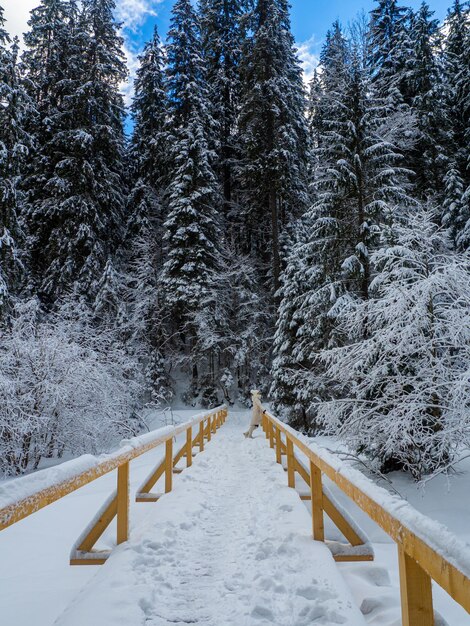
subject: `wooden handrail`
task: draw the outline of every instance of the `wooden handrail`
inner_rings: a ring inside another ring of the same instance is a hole
[[[3,497],[7,502],[2,505],[2,486],[0,489],[0,531],[1,531],[91,482],[116,469],[118,470],[117,490],[113,498],[108,498],[105,506],[96,517],[95,523],[85,536],[88,540],[91,536],[96,540],[104,531],[114,516],[117,516],[117,543],[127,540],[128,534],[129,480],[129,463],[134,459],[165,443],[165,480],[166,492],[172,489],[172,478],[169,470],[173,471],[173,451],[172,442],[174,438],[183,433],[191,433],[194,426],[204,427],[206,421],[209,428],[217,428],[223,424],[228,414],[228,408],[224,405],[195,417],[191,420],[178,426],[162,428],[142,436],[122,442],[120,449],[112,453],[96,457],[89,455],[67,462],[53,468],[8,482],[3,489],[8,493],[27,493],[16,501],[13,497]],[[184,453],[179,456],[192,457],[192,446],[190,451],[187,437]],[[57,472],[68,477],[61,480],[54,480],[54,476]],[[105,559],[94,560],[90,558],[87,563],[101,562]]]
[[[289,463],[289,451],[294,446],[309,459],[312,469],[310,483],[312,491],[312,514],[315,539],[323,539],[323,518],[324,508],[322,502],[323,493],[317,493],[321,486],[321,474],[325,475],[396,542],[399,550],[400,582],[403,626],[434,626],[432,603],[431,578],[470,614],[470,552],[461,541],[447,533],[447,538],[453,538],[455,547],[450,556],[449,545],[440,537],[434,538],[426,537],[424,532],[420,532],[419,524],[414,524],[412,518],[428,520],[407,503],[377,485],[357,470],[351,468],[346,474],[343,470],[344,465],[335,455],[315,444],[302,440],[302,436],[269,412],[262,404],[258,392],[253,392],[253,410],[263,414],[262,425],[268,439],[275,442],[276,456],[279,463],[282,443],[278,434],[283,433],[286,439],[289,469],[289,484],[293,485],[292,473],[297,471],[295,463]],[[443,528],[434,523],[442,536]],[[358,477],[358,485],[351,477]]]

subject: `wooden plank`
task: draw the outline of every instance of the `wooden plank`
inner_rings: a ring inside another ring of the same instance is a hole
[[[273,449],[275,445],[274,437],[275,435],[275,431],[274,427],[271,422],[268,422],[269,426],[269,434],[270,448]]]
[[[102,565],[106,563],[108,556],[109,558],[110,552],[106,557],[96,558],[78,558],[70,559],[70,566],[83,565]]]
[[[141,493],[149,493],[152,488],[163,475],[165,471],[165,459],[163,459],[153,472],[139,489],[138,491]]]
[[[169,493],[172,489],[173,467],[173,439],[166,440],[165,449],[165,493]]]
[[[173,460],[173,467],[177,466],[176,465],[186,454],[187,447],[185,443],[178,451]]]
[[[322,499],[324,511],[337,527],[348,541],[350,542],[352,546],[364,545],[364,541],[351,526],[348,521],[338,509],[334,505],[325,493],[323,493]]]
[[[296,470],[302,478],[307,484],[308,485],[310,485],[310,474],[306,467],[294,456],[294,458],[295,466]]]
[[[318,541],[325,541],[324,528],[323,499],[323,492],[321,472],[317,466],[310,460],[310,478],[311,506],[312,520],[313,538]]]
[[[117,514],[117,494],[105,507],[95,525],[93,526],[77,548],[78,551],[86,552],[90,552],[111,522]]]
[[[420,566],[417,562],[408,555],[407,555],[402,546],[398,546],[402,616],[402,622],[403,626],[434,626],[434,619],[431,578]]]
[[[204,450],[204,424],[202,420],[199,425],[199,444],[200,452],[203,452]]]
[[[118,468],[117,487],[117,543],[118,545],[128,540],[129,528],[129,463],[126,463]]]
[[[307,444],[295,436],[280,420],[268,413],[269,419],[279,426],[281,431],[292,438],[299,450],[318,466],[322,473],[330,479],[397,543],[401,545],[406,554],[418,562],[427,574],[434,580],[455,600],[470,613],[470,573],[461,571],[430,546],[420,537],[377,503],[344,475],[337,471],[322,458],[309,448]]]
[[[276,426],[276,459],[277,463],[281,464],[282,462],[281,447],[281,433],[280,429]]]
[[[193,428],[189,427],[186,433],[186,451],[187,467],[190,467],[192,464],[192,450],[193,446],[192,435],[192,429]]]
[[[294,454],[293,441],[287,436],[287,466],[288,482],[288,486],[295,489],[295,459]]]
[[[374,562],[374,554],[366,554],[356,555],[352,554],[350,555],[344,554],[339,555],[333,555],[335,562]]]
[[[137,493],[135,499],[135,501],[139,503],[146,502],[156,502],[160,499],[162,494],[150,493]]]
[[[211,430],[211,420],[209,416],[207,423],[206,431],[207,441],[210,442],[211,440],[212,433]]]

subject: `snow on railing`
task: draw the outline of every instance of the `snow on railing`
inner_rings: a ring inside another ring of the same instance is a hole
[[[164,443],[166,449],[163,470],[161,474],[165,474],[165,491],[170,491],[172,487],[172,476],[176,462],[186,456],[188,466],[192,464],[193,446],[198,445],[201,451],[204,447],[204,439],[210,439],[212,433],[224,423],[228,413],[227,406],[220,406],[215,409],[197,415],[189,421],[177,426],[168,426],[121,442],[120,448],[110,454],[94,455],[84,455],[78,458],[24,477],[9,481],[0,486],[0,531],[117,468],[118,480],[116,493],[106,501],[105,505],[95,517],[94,522],[81,537],[74,547],[74,563],[104,562],[108,554],[99,553],[99,558],[95,558],[92,548],[113,518],[117,515],[117,544],[128,539],[129,480],[129,462]],[[173,459],[173,439],[186,432],[186,443]],[[193,441],[191,434],[194,426],[199,426],[199,433]]]
[[[323,518],[325,512],[349,540],[354,539],[349,522],[329,498],[329,492],[322,484],[322,475],[326,476],[396,542],[398,547],[403,626],[433,626],[434,622],[431,581],[433,580],[470,613],[470,548],[441,524],[425,516],[411,506],[407,501],[379,486],[357,469],[293,429],[270,413],[261,403],[259,392],[253,392],[253,403],[254,419],[259,420],[272,448],[276,449],[276,460],[281,463],[283,454],[287,457],[288,485],[295,489],[297,471],[310,487],[309,500],[311,499],[313,532],[314,539],[324,541]],[[309,471],[299,461],[295,454],[296,448],[311,462]],[[336,560],[344,560],[341,555]],[[349,560],[357,560],[353,555]]]

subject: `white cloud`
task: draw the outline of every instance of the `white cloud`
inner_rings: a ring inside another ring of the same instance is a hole
[[[129,105],[133,92],[133,80],[138,64],[136,47],[140,42],[133,41],[139,29],[149,17],[155,17],[157,13],[157,6],[165,0],[117,0],[116,15],[117,20],[122,24],[122,32],[125,42],[124,49],[130,74],[130,81],[121,87],[127,103]],[[40,4],[40,0],[0,0],[5,11],[6,28],[12,37],[17,36],[22,40],[23,33],[27,31],[30,11]]]
[[[28,28],[27,23],[29,19],[29,12],[39,4],[39,0],[2,0],[1,3],[4,9],[4,15],[7,21],[6,28],[11,36],[18,36],[21,40],[23,34]]]
[[[131,33],[135,33],[148,17],[157,16],[157,6],[165,0],[117,0],[116,18],[123,24],[123,28],[127,30]],[[2,0],[1,4],[4,8],[7,22],[7,30],[13,36],[17,35],[21,38],[22,34],[28,29],[27,23],[29,19],[29,14],[31,10],[40,4],[40,0]]]
[[[316,40],[313,34],[311,38],[304,42],[297,44],[298,54],[304,73],[304,79],[307,85],[309,83],[313,76],[314,71],[318,65],[319,61],[318,51],[319,44]]]
[[[134,33],[135,33],[140,26],[142,26],[148,17],[155,17],[157,13],[156,9],[158,4],[160,4],[165,0],[118,0],[117,5],[116,18],[123,23],[123,27]]]

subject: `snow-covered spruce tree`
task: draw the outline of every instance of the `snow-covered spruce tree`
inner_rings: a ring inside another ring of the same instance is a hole
[[[342,312],[338,321],[350,340],[346,346],[321,353],[329,375],[345,391],[340,401],[332,400],[319,405],[319,416],[325,425],[339,435],[360,453],[365,452],[379,469],[386,471],[402,468],[411,472],[416,479],[452,463],[460,447],[470,445],[470,394],[468,384],[470,356],[470,278],[468,253],[451,253],[450,236],[435,225],[435,215],[418,210],[407,224],[395,223],[389,234],[389,243],[373,254],[371,259],[375,274],[368,301],[355,300]],[[366,338],[360,330],[365,324],[369,330]]]
[[[443,224],[451,229],[457,249],[464,250],[470,246],[470,9],[467,3],[455,0],[446,20],[447,33],[444,44],[443,64],[445,92],[444,106],[448,139],[447,153],[448,157],[448,164],[445,181]]]
[[[163,390],[166,400],[171,397],[163,347],[165,343],[165,331],[167,326],[163,322],[164,310],[158,283],[158,276],[162,269],[163,257],[163,217],[162,190],[168,174],[168,162],[166,137],[166,109],[167,101],[165,87],[164,54],[156,27],[152,38],[145,46],[139,61],[135,84],[135,95],[132,106],[135,123],[130,152],[130,157],[133,170],[134,185],[128,199],[129,216],[125,240],[130,302],[130,331],[143,364],[147,386],[147,395],[153,403],[161,400]]]
[[[237,124],[240,105],[240,95],[241,91],[240,70],[241,55],[245,38],[244,19],[246,8],[246,0],[201,0],[199,7],[201,27],[203,57],[207,80],[209,101],[213,117],[217,125],[218,132],[215,142],[215,149],[217,153],[217,173],[221,182],[224,200],[224,215],[226,219],[225,229],[230,230],[230,222],[237,217],[231,211],[236,210],[232,204],[235,199],[234,178],[235,165],[239,157],[238,130]]]
[[[441,42],[438,20],[434,19],[428,5],[424,1],[418,11],[412,15],[409,33],[412,54],[408,62],[406,79],[411,105],[416,117],[417,131],[417,139],[411,154],[410,164],[415,172],[414,181],[415,190],[420,198],[442,196],[445,165],[445,147],[447,142],[446,131],[445,110],[443,95],[445,91],[437,55]]]
[[[18,184],[30,141],[24,127],[26,116],[30,107],[28,99],[19,76],[17,64],[18,40],[14,41],[10,48],[10,39],[4,27],[3,9],[0,5],[0,324],[5,321],[12,304],[12,299],[19,289],[24,270],[20,248],[23,243],[23,233],[19,223],[19,213],[21,198],[18,188]]]
[[[344,138],[339,133],[344,133],[348,125],[347,111],[344,100],[350,77],[350,49],[337,21],[326,35],[326,42],[321,54],[321,84],[316,86],[316,104],[310,112],[309,124],[311,136],[315,136],[312,158],[314,175],[313,190],[315,204],[302,221],[307,231],[293,246],[283,273],[274,345],[271,393],[275,399],[277,411],[284,413],[296,424],[310,430],[305,423],[309,406],[318,393],[318,383],[314,389],[312,383],[314,354],[330,344],[331,323],[328,313],[332,305],[343,292],[341,281],[341,255],[347,240],[346,231],[350,217],[342,199],[342,192],[337,183],[337,173],[332,170],[341,160],[346,152]],[[299,399],[304,393],[308,399],[306,405]],[[321,183],[324,176],[330,177],[328,183]]]
[[[299,331],[304,325],[302,308],[305,304],[305,300],[310,292],[312,273],[311,259],[308,253],[310,232],[305,219],[295,223],[295,239],[289,247],[290,252],[286,260],[286,265],[281,275],[281,286],[278,292],[280,302],[276,319],[276,329],[274,337],[271,376],[272,381],[269,396],[272,400],[277,414],[288,419],[289,423],[304,432],[312,431],[313,425],[309,419],[307,407],[311,403],[304,397],[305,381],[306,375],[311,375],[311,359],[298,359]]]
[[[324,375],[324,365],[318,358],[321,350],[330,349],[342,344],[344,338],[335,320],[350,299],[368,300],[371,281],[370,254],[380,246],[380,233],[391,220],[396,208],[410,201],[405,193],[407,172],[401,168],[401,157],[387,139],[383,109],[387,106],[384,99],[375,94],[369,70],[362,62],[364,55],[345,40],[339,25],[335,24],[328,36],[321,58],[322,72],[322,89],[317,109],[319,118],[318,147],[315,151],[316,166],[314,184],[315,200],[305,220],[308,230],[307,239],[293,250],[296,258],[288,260],[289,271],[285,273],[280,310],[287,318],[279,318],[275,357],[289,358],[294,373],[292,388],[296,388],[296,417],[304,421],[307,414],[314,420],[310,407],[315,400],[329,397],[336,392]],[[282,340],[282,328],[296,332],[289,340],[291,355],[283,354],[285,344]],[[293,304],[290,296],[301,282],[302,290]],[[360,331],[366,336],[368,331],[365,325]],[[278,393],[275,376],[273,392]]]
[[[286,225],[295,216],[300,216],[308,205],[307,176],[308,132],[305,114],[306,100],[299,61],[296,54],[291,28],[288,4],[286,0],[257,0],[251,14],[250,28],[252,35],[245,44],[242,60],[242,89],[240,123],[241,155],[239,178],[242,187],[241,202],[243,209],[239,238],[244,250],[253,254],[257,260],[263,263],[274,293],[279,286],[279,277],[281,269],[281,254],[280,237]]]
[[[131,151],[132,165],[135,170],[135,176],[156,189],[166,170],[166,158],[165,127],[167,100],[165,88],[165,76],[164,71],[165,61],[164,54],[157,28],[155,26],[152,38],[145,46],[139,58],[139,64],[134,85],[135,93],[131,109],[133,114],[135,124],[132,139]]]
[[[74,1],[44,0],[41,6],[32,13],[24,61],[40,115],[35,121],[35,135],[39,148],[31,162],[27,186],[30,196],[27,220],[31,261],[39,295],[48,306],[69,293],[85,294],[91,301],[109,256],[115,249],[121,238],[126,187],[123,172],[124,137],[123,129],[124,107],[118,87],[127,74],[123,58],[122,45],[113,16],[114,2],[110,0],[85,0],[78,11]]]
[[[369,32],[364,36],[365,42],[360,46],[366,48],[360,53],[367,56],[365,62],[368,67],[375,95],[382,99],[382,111],[384,126],[387,130],[387,138],[404,156],[404,162],[409,169],[414,169],[414,151],[418,136],[417,124],[412,107],[413,94],[409,83],[410,67],[413,57],[413,44],[409,34],[412,11],[400,6],[396,0],[376,0],[376,6],[370,15]]]
[[[368,58],[372,77],[378,88],[382,97],[387,97],[394,100],[394,105],[399,105],[408,97],[407,72],[412,46],[408,31],[409,21],[411,15],[409,9],[399,5],[397,0],[376,0],[376,5],[370,14],[370,31],[368,41],[369,51]]]
[[[192,369],[193,386],[197,384],[198,370],[202,355],[195,352],[197,342],[195,316],[202,306],[201,302],[207,294],[211,275],[219,267],[218,254],[220,236],[217,210],[221,200],[213,167],[214,155],[209,146],[209,134],[214,126],[209,106],[202,58],[198,18],[190,0],[177,0],[173,8],[167,48],[168,130],[168,144],[171,148],[171,160],[169,184],[166,192],[167,214],[164,224],[165,254],[161,283],[166,303],[174,315],[175,323],[185,347],[188,361]]]

